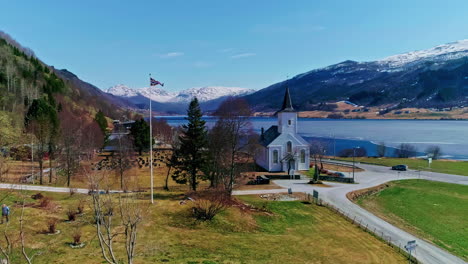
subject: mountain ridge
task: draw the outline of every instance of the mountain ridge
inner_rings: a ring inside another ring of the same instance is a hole
[[[321,68],[312,70],[295,76],[287,81],[278,82],[244,97],[257,111],[274,111],[280,104],[282,94],[286,85],[290,87],[292,99],[297,109],[303,111],[311,110],[318,104],[326,102],[335,102],[344,100],[366,106],[377,106],[398,108],[409,107],[422,107],[420,108],[463,106],[468,104],[468,39],[437,46],[429,49],[404,53],[369,62],[360,62],[348,60]]]
[[[122,84],[121,84],[110,87],[105,91],[106,93],[121,97],[130,98],[138,96],[142,96],[147,98],[151,98],[153,101],[163,103],[172,103],[189,102],[195,95],[200,102],[204,102],[228,96],[242,96],[256,91],[251,89],[238,87],[210,86],[189,88],[178,92],[169,92],[159,87],[154,87],[132,88]]]

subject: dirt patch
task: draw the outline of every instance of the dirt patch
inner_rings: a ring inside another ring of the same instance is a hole
[[[265,194],[259,195],[259,197],[265,200],[276,201],[291,201],[304,200],[304,202],[307,198],[307,195],[304,193],[295,193],[291,194],[283,193],[276,193],[274,194]]]
[[[267,190],[275,189],[279,189],[283,188],[279,186],[272,182],[270,182],[270,184],[252,185],[241,185],[236,187],[235,190]]]
[[[359,199],[359,198],[369,196],[377,193],[389,187],[391,185],[387,183],[373,187],[359,190],[358,190],[347,193],[346,196],[349,200],[353,201],[353,202]]]
[[[324,163],[324,169],[333,171],[346,172],[351,172],[353,171],[352,167],[340,166],[341,165],[328,164]],[[354,171],[356,172],[360,172],[364,171],[363,169],[356,167]]]
[[[328,188],[333,186],[322,183],[307,183],[317,187],[324,187]]]

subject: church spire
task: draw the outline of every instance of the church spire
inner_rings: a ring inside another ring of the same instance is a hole
[[[280,112],[284,111],[289,112],[295,112],[294,107],[293,109],[291,97],[289,92],[289,88],[290,87],[286,86],[286,89],[284,98],[282,107],[280,111]]]

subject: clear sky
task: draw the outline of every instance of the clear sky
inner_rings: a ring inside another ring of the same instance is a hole
[[[106,1],[102,0],[52,1],[47,0],[21,1],[0,0],[0,28],[22,44],[34,50],[37,56],[49,65],[70,70],[81,78],[103,89],[121,83],[133,87],[148,86],[148,72],[166,84],[165,89],[172,91],[203,86],[233,86],[260,89],[294,75],[349,59],[360,61],[366,61],[468,38],[468,0],[462,0],[352,0],[286,0],[282,1],[268,0],[263,1],[247,0],[226,1],[222,0]]]

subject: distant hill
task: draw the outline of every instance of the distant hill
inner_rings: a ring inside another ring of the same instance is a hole
[[[310,71],[296,76],[290,80],[277,83],[246,96],[247,101],[258,111],[274,111],[281,103],[283,93],[286,85],[290,86],[292,98],[296,108],[303,111],[314,109],[318,103],[346,100],[356,104],[367,106],[381,106],[395,108],[413,107],[424,108],[433,107],[437,108],[468,105],[468,40],[462,40],[425,50],[406,53],[388,57],[378,61],[366,62],[346,61],[323,68]]]

